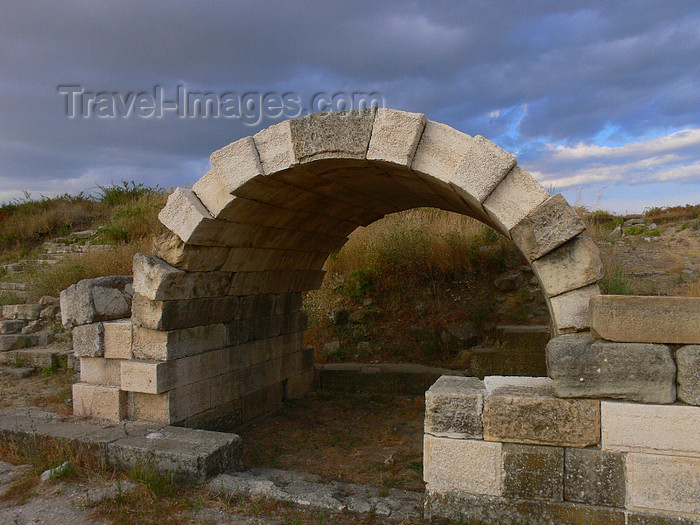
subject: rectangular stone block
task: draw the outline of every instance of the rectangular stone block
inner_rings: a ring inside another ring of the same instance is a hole
[[[435,382],[425,394],[425,421],[424,428],[426,433],[437,436],[457,438],[473,438],[480,439],[483,435],[483,427],[481,419],[485,389],[483,381],[473,377],[442,376]]]
[[[150,394],[135,392],[128,392],[128,418],[131,420],[141,420],[150,421],[158,423],[169,424],[175,422],[170,416],[169,399],[169,392],[165,392],[161,394]]]
[[[285,170],[297,163],[293,147],[291,127],[289,121],[284,121],[264,129],[255,134],[253,138],[256,149],[258,153],[262,171],[266,175]]]
[[[223,241],[225,235],[222,223],[215,221],[210,213],[191,189],[176,188],[168,198],[167,203],[158,215],[159,221],[183,241],[189,244],[215,246],[227,246]]]
[[[585,236],[578,236],[557,248],[548,254],[533,262],[531,266],[540,283],[545,294],[550,297],[594,283],[603,278],[603,269],[596,244],[589,238]]]
[[[602,440],[601,445],[603,450],[641,452],[700,457],[700,407],[677,405],[651,405],[603,401],[601,407]]]
[[[489,392],[484,404],[483,420],[485,440],[544,445],[574,447],[584,447],[598,444],[600,440],[600,402],[593,400],[576,400],[555,398],[551,382],[546,378],[515,378],[510,385],[511,378],[503,378],[496,388],[488,377],[485,383]]]
[[[231,248],[227,259],[222,268],[224,271],[241,272],[268,270],[300,270],[321,269],[329,253],[311,251],[285,250],[254,248]]]
[[[133,261],[134,281],[134,291],[148,299],[161,301],[183,299],[211,297],[226,295],[231,279],[232,274],[228,272],[213,271],[205,272],[188,272],[177,268],[156,257],[140,254],[136,254]]]
[[[626,525],[625,513],[621,510],[573,503],[538,500],[524,500],[511,498],[452,493],[448,494],[427,493],[424,509],[424,517],[434,523],[443,523],[444,519],[453,520],[449,523],[457,523],[487,525]]]
[[[172,387],[170,373],[170,367],[168,363],[164,362],[132,360],[122,361],[120,382],[122,391],[137,392],[151,394],[159,394],[168,390]]]
[[[549,193],[524,170],[519,166],[514,166],[483,203],[484,208],[493,222],[503,234],[510,236],[510,230],[537,207],[550,197]]]
[[[16,334],[20,333],[26,324],[27,324],[25,320],[0,320],[0,334]]]
[[[629,296],[604,295],[593,298],[590,305],[591,328],[599,337],[613,341],[620,342],[669,343],[678,344],[700,344],[700,297]]]
[[[598,284],[593,284],[558,295],[549,299],[550,314],[555,328],[553,335],[554,336],[564,333],[586,330],[589,326],[589,303],[591,298],[600,295],[600,290]]]
[[[370,142],[367,153],[368,160],[388,163],[406,167],[410,167],[419,141],[427,121],[425,114],[411,113],[389,109],[379,108],[376,113]]]
[[[652,513],[642,512],[627,512],[627,525],[698,525],[700,520],[690,517],[669,514],[665,513],[661,514],[657,512]]]
[[[303,271],[279,270],[277,271],[247,272],[240,272],[235,274],[232,279],[228,294],[233,295],[274,294],[306,291],[316,289],[321,286],[325,274],[324,270],[309,270]]]
[[[626,462],[627,488],[627,508],[637,510],[642,509],[674,512],[692,514],[696,518],[700,519],[700,458],[691,458],[631,453],[627,455]]]
[[[564,487],[564,448],[555,447],[509,444],[503,444],[503,495],[507,497],[559,501],[563,501]]]
[[[37,304],[16,304],[14,305],[8,305],[2,306],[2,317],[9,320],[25,320],[30,321],[39,319],[41,310],[41,306]]]
[[[566,471],[565,475],[564,496],[565,500],[580,503],[624,508],[626,499],[625,484],[625,461],[624,454],[596,449],[566,449],[565,454]]]
[[[131,319],[125,319],[121,320],[103,322],[103,353],[105,358],[110,359],[131,359],[132,355],[132,326]]]
[[[234,296],[167,301],[154,301],[135,293],[133,301],[132,318],[134,324],[155,330],[175,330],[210,324],[226,323],[236,318],[239,306],[239,298]]]
[[[80,381],[86,383],[97,385],[112,386],[119,387],[121,379],[121,360],[107,359],[100,357],[80,357]]]
[[[427,490],[434,493],[455,492],[499,496],[502,492],[502,443],[491,443],[483,441],[437,437],[426,434],[424,438],[424,480],[427,484]]]
[[[679,400],[692,405],[700,406],[700,345],[686,345],[677,350],[675,355],[677,367],[677,379],[678,387],[677,392]]]
[[[124,419],[127,415],[127,397],[126,393],[117,387],[93,385],[85,383],[75,383],[72,388],[73,406],[73,413],[77,416],[93,417],[117,421]]]
[[[104,353],[103,339],[104,333],[103,323],[94,323],[74,327],[72,332],[73,348],[74,354],[78,357],[102,357]]]
[[[314,371],[312,367],[311,369],[289,378],[284,383],[284,390],[283,397],[285,400],[292,399],[296,399],[302,397],[314,389]]]
[[[136,359],[162,361],[177,359],[221,348],[228,346],[228,332],[227,325],[221,324],[215,324],[168,331],[154,330],[139,326],[133,328],[134,339],[133,344],[133,354]]]
[[[557,395],[561,397],[611,398],[644,403],[674,403],[676,396],[676,367],[669,348],[665,345],[636,343],[617,343],[592,339],[591,334],[568,334],[551,339],[547,345],[547,368]]]

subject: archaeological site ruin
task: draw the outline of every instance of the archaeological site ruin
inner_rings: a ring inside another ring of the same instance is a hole
[[[74,352],[81,358],[81,381],[72,388],[75,415],[114,420],[144,420],[164,425],[212,429],[232,428],[274,409],[284,400],[302,396],[314,387],[314,350],[304,345],[306,321],[301,294],[321,286],[326,258],[343,246],[351,232],[396,211],[432,206],[474,217],[511,240],[527,260],[539,282],[550,313],[552,337],[547,346],[547,378],[442,376],[426,393],[424,455],[425,517],[437,521],[449,519],[464,523],[683,524],[700,523],[700,298],[605,296],[598,289],[602,268],[596,244],[584,235],[585,225],[561,195],[551,195],[517,164],[515,157],[481,136],[471,136],[411,112],[383,110],[311,115],[279,123],[212,153],[211,168],[191,189],[176,188],[158,217],[170,232],[158,238],[154,253],[135,256],[133,280],[114,277],[75,284],[61,294],[63,324],[73,329]]]

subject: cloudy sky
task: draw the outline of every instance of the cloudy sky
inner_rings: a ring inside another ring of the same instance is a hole
[[[306,108],[317,93],[380,92],[387,106],[422,113],[470,134],[484,135],[518,156],[519,162],[548,188],[564,193],[569,201],[621,212],[637,212],[646,207],[700,202],[700,2],[695,0],[473,1],[439,2],[374,1],[274,2],[167,2],[85,1],[45,2],[0,0],[0,203],[20,196],[25,189],[35,195],[96,190],[97,186],[127,179],[168,187],[192,183],[207,170],[209,152],[277,121],[266,117],[254,126],[240,118],[187,118],[168,110],[159,117],[120,116],[121,107],[113,106],[114,117],[85,116],[85,99],[61,94],[57,86],[76,86],[87,93],[109,93],[105,100],[132,102],[135,94],[161,87],[164,99],[174,99],[178,89],[217,94],[273,93],[297,95]],[[79,101],[73,119],[66,116],[68,99]]]

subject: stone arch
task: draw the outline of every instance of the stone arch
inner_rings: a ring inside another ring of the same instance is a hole
[[[321,286],[325,258],[342,247],[351,231],[393,212],[419,207],[435,207],[475,217],[511,239],[530,263],[544,293],[555,334],[588,329],[588,300],[597,294],[602,268],[595,243],[583,235],[585,225],[561,195],[552,196],[516,163],[515,157],[481,136],[471,136],[417,114],[388,109],[372,111],[312,115],[280,123],[232,143],[210,155],[212,167],[191,189],[176,188],[158,217],[170,232],[156,241],[155,256],[137,255],[134,262],[133,360],[122,363],[122,389],[129,392],[129,417],[192,424],[211,424],[219,418],[248,419],[285,396],[294,396],[307,390],[313,382],[313,355],[302,343],[306,320],[301,308],[301,292]]]

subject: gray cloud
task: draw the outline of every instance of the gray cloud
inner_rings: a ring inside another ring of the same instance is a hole
[[[295,91],[308,100],[316,91],[381,91],[389,106],[420,112],[472,134],[481,133],[520,155],[529,166],[550,178],[576,169],[553,163],[547,144],[592,144],[604,129],[613,129],[632,142],[700,125],[700,4],[690,0],[675,1],[447,2],[331,2],[298,2],[74,2],[50,3],[27,1],[0,4],[0,49],[3,59],[0,63],[0,201],[26,188],[45,192],[87,189],[97,184],[128,177],[169,186],[193,181],[204,168],[209,152],[256,130],[231,120],[128,119],[124,120],[66,119],[56,85],[76,82],[93,91],[149,90],[156,83],[171,91],[178,83],[209,91]],[[685,180],[693,180],[692,168]]]

